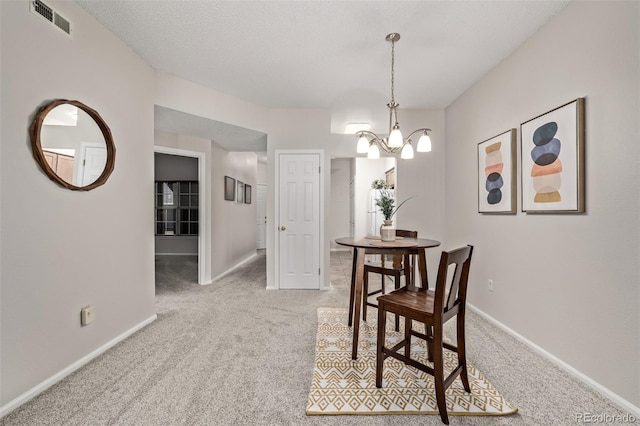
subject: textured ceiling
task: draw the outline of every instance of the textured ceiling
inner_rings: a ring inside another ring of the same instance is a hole
[[[262,106],[275,108],[384,109],[390,98],[391,45],[384,40],[387,33],[398,32],[402,37],[396,44],[395,97],[401,108],[425,109],[446,107],[566,6],[566,1],[221,1],[77,1],[80,5],[156,69]]]
[[[396,44],[396,99],[403,108],[444,108],[560,11],[567,1],[530,1],[170,1],[78,1],[80,5],[125,42],[154,68],[267,107],[300,108],[326,108],[359,106],[359,99],[370,93],[386,99],[390,97],[390,44],[383,39],[389,32],[399,32],[403,38]]]

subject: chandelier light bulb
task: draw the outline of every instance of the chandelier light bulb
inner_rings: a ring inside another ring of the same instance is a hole
[[[401,158],[404,159],[413,159],[414,157],[414,151],[411,143],[407,142],[403,147],[401,153]]]
[[[416,150],[419,152],[431,152],[432,148],[432,145],[431,140],[429,136],[426,132],[424,132],[419,139]]]
[[[363,135],[360,135],[360,136],[357,143],[357,153],[361,154],[368,153],[369,149],[369,142],[367,138]]]
[[[393,129],[389,135],[388,142],[389,147],[394,148],[398,148],[402,147],[403,143],[403,137],[401,132],[397,123],[394,125]]]
[[[380,157],[380,151],[378,146],[375,142],[371,142],[369,146],[368,155],[368,159],[379,159]]]

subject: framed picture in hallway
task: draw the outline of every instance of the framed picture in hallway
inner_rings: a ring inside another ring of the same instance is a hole
[[[521,124],[521,181],[522,211],[529,213],[581,213],[585,211],[584,135],[585,131],[584,106],[584,98],[579,98]]]
[[[245,184],[244,199],[244,203],[247,204],[251,204],[251,185]]]
[[[507,214],[516,213],[516,129],[511,129],[478,144],[478,213],[498,213]]]
[[[224,186],[224,199],[230,201],[235,201],[235,193],[236,189],[235,187],[236,183],[235,179],[228,176],[225,176]]]
[[[236,203],[244,203],[244,197],[245,185],[244,183],[240,181],[236,181]]]

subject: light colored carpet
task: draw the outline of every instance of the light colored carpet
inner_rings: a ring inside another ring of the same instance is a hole
[[[433,377],[394,358],[387,358],[384,365],[382,389],[375,386],[376,364],[377,319],[375,309],[368,316],[366,323],[362,323],[358,346],[358,360],[351,360],[352,330],[348,325],[348,310],[343,308],[323,308],[318,308],[318,327],[315,365],[306,414],[327,415],[350,414],[360,415],[373,414],[438,414]],[[504,398],[472,364],[468,363],[468,370],[471,393],[466,393],[459,378],[445,391],[449,415],[504,415],[516,413],[517,409],[510,405]],[[386,329],[386,347],[392,347],[404,337],[404,323],[398,332],[394,331],[394,316],[389,316]],[[412,358],[422,363],[427,363],[426,341],[413,337],[411,347]],[[458,366],[457,354],[446,350],[444,354],[446,376]],[[421,324],[415,324],[414,329],[424,332]]]
[[[158,319],[35,398],[0,420],[2,425],[284,425],[442,425],[438,416],[307,416],[305,412],[314,364],[318,306],[347,307],[352,258],[349,252],[331,253],[331,289],[326,291],[266,291],[266,261],[263,253],[211,286],[196,285],[197,259],[183,256],[158,256],[156,263],[156,296]],[[577,413],[617,415],[625,413],[593,391],[472,312],[467,312],[467,357],[519,411],[515,415],[494,417],[450,416],[451,425],[544,425],[575,424]],[[475,285],[471,269],[470,285]]]

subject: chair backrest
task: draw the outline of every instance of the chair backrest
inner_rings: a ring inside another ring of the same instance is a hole
[[[434,303],[434,314],[444,314],[455,308],[464,309],[466,301],[466,297],[468,278],[472,254],[473,250],[473,246],[469,245],[447,252],[443,251],[441,257],[437,278]],[[455,265],[453,272],[448,280],[448,274],[451,265]]]
[[[417,238],[419,232],[415,231],[396,229],[395,233],[396,237]],[[402,263],[403,257],[400,255],[393,256],[394,268],[398,269],[402,268]],[[409,256],[405,257],[408,261]],[[413,268],[413,262],[410,262],[412,266]],[[384,265],[384,260],[383,261],[383,267]],[[384,259],[384,255],[383,258]]]
[[[397,237],[416,238],[417,238],[418,234],[418,232],[416,231],[414,231],[397,229],[395,233]]]

